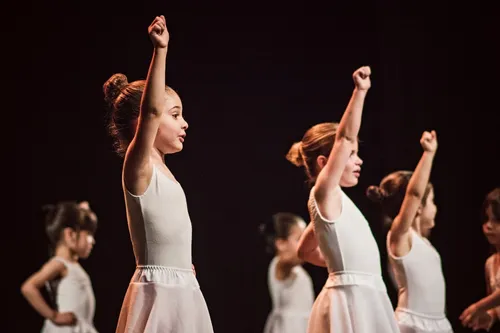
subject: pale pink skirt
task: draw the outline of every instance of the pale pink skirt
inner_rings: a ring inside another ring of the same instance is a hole
[[[116,333],[214,333],[208,309],[197,280],[192,270],[149,265],[147,266],[138,266],[127,290],[119,317]]]

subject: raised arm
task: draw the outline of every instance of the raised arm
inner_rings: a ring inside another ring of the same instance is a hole
[[[332,150],[326,164],[319,174],[315,186],[315,198],[319,209],[324,217],[329,220],[337,218],[340,213],[341,205],[332,205],[331,202],[340,202],[340,194],[337,190],[342,175],[348,160],[352,154],[357,154],[357,145],[358,135],[360,128],[363,108],[366,95],[371,85],[370,77],[371,73],[370,67],[362,67],[354,72],[353,77],[355,84],[355,88],[349,103],[341,119]]]
[[[149,35],[154,46],[154,50],[144,90],[141,101],[139,118],[135,135],[131,142],[125,158],[124,169],[124,180],[127,188],[135,194],[142,194],[146,189],[150,181],[152,174],[152,168],[150,157],[160,123],[161,117],[165,108],[165,91],[166,83],[165,78],[167,49],[168,51],[169,34],[167,30],[165,18],[161,16],[155,19],[148,29]]]
[[[37,272],[28,278],[23,284],[21,288],[22,294],[35,310],[43,317],[52,321],[57,325],[73,325],[76,320],[75,316],[71,313],[60,313],[56,310],[51,308],[46,302],[41,294],[40,290],[45,284],[45,283],[63,275],[66,269],[63,263],[55,260],[52,260],[47,263]]]
[[[397,256],[403,256],[409,252],[411,247],[410,229],[420,207],[425,193],[426,188],[429,182],[433,161],[437,147],[437,139],[435,131],[429,132],[424,132],[420,141],[424,152],[409,182],[402,205],[398,214],[395,218],[391,226],[390,243],[392,253]]]
[[[303,260],[317,266],[326,267],[326,263],[322,254],[319,248],[319,246],[314,230],[314,226],[312,221],[306,228],[302,234],[299,240],[298,251],[298,257]]]

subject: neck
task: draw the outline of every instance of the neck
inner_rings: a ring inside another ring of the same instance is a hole
[[[56,248],[55,252],[55,256],[60,257],[69,261],[73,261],[74,262],[78,261],[78,256],[66,246],[64,245],[58,245]]]
[[[416,231],[419,236],[423,236],[422,233],[422,229],[420,225],[420,220],[417,216],[414,221],[412,225],[412,228]]]
[[[154,147],[153,147],[151,151],[151,157],[153,160],[161,163],[164,164],[165,154],[164,154],[158,149]]]
[[[276,276],[278,280],[284,280],[288,278],[289,277],[294,266],[294,264],[288,261],[284,260],[280,257],[279,258],[276,267]]]

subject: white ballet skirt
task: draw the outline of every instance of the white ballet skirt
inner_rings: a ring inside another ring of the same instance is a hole
[[[276,279],[276,268],[279,258],[275,257],[270,263],[268,271],[268,284],[272,302],[273,308],[267,319],[263,333],[306,333],[310,313],[314,299],[314,291],[312,281],[309,275],[302,266],[295,266],[292,270],[290,277],[283,281]]]
[[[137,265],[124,299],[115,333],[214,333],[207,306],[192,268],[191,255],[191,245],[192,229],[185,196],[180,184],[167,177],[158,167],[154,165],[151,181],[144,194],[137,196],[124,189],[130,234]]]
[[[49,320],[45,320],[41,333],[98,333],[93,324],[93,320],[95,311],[95,299],[92,287],[91,281],[88,275],[78,262],[71,262],[59,257],[55,257],[51,260],[56,260],[64,264],[67,270],[67,275],[60,280],[56,293],[56,303],[58,312],[70,312],[74,314],[76,318],[76,324],[73,326],[57,326]]]
[[[387,236],[387,247],[390,263],[398,289],[398,304],[395,313],[401,332],[406,333],[453,333],[452,327],[445,315],[445,282],[442,270],[440,255],[427,239],[420,236],[411,228],[412,246],[408,254],[402,257],[396,257],[391,252],[389,240],[390,231]]]
[[[308,328],[308,333],[398,333],[399,329],[395,319],[393,307],[387,294],[386,287],[382,278],[379,250],[368,223],[360,211],[340,188],[335,189],[341,191],[341,215],[334,221],[329,221],[324,218],[317,208],[313,187],[311,191],[308,205],[316,236],[322,253],[325,259],[329,273],[329,277],[326,282],[323,289],[316,299],[310,317]]]

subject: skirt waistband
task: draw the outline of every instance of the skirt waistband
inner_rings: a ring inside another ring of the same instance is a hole
[[[331,272],[324,286],[326,288],[333,288],[341,286],[357,285],[361,285],[370,287],[379,291],[386,292],[386,287],[384,282],[381,276],[369,273],[347,271]]]
[[[130,283],[156,283],[171,286],[187,286],[196,288],[200,288],[195,275],[192,269],[179,268],[154,265],[137,265],[136,269]]]

